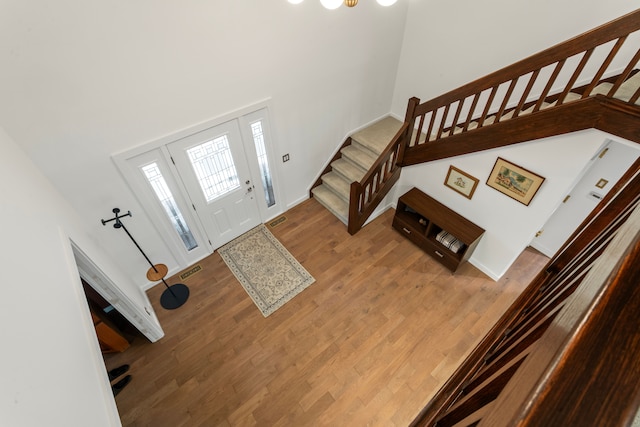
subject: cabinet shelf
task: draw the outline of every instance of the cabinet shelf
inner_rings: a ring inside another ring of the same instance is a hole
[[[403,235],[454,273],[459,266],[469,258],[484,233],[483,229],[440,203],[416,188],[413,188],[399,198],[392,226]]]

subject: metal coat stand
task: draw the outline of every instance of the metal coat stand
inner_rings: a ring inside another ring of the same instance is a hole
[[[105,225],[110,222],[115,221],[114,226],[117,229],[122,228],[145,258],[151,267],[146,274],[148,280],[153,281],[162,281],[166,288],[161,297],[160,301],[163,308],[168,309],[175,309],[181,306],[187,301],[190,292],[187,286],[180,283],[170,286],[166,283],[165,279],[168,269],[166,265],[162,264],[153,264],[121,221],[120,219],[127,216],[132,216],[130,211],[123,215],[119,215],[120,209],[115,207],[112,211],[115,215],[115,217],[107,220],[101,219],[102,224]]]

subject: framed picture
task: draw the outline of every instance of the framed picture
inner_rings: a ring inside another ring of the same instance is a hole
[[[508,196],[526,205],[528,205],[546,178],[544,178],[528,170],[507,161],[501,158],[498,158],[487,181],[487,185]]]
[[[449,168],[444,184],[469,199],[471,199],[475,191],[479,181],[475,178],[471,176],[451,165]]]

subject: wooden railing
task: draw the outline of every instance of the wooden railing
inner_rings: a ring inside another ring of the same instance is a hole
[[[348,226],[348,232],[353,235],[361,228],[377,206],[391,189],[400,176],[400,169],[399,160],[402,156],[402,151],[406,145],[408,126],[405,122],[362,179],[358,182],[352,182],[350,189]]]
[[[637,161],[634,168],[617,183],[614,197],[602,201],[595,213],[584,221],[570,241],[527,288],[414,421],[412,426],[543,426],[630,425],[640,406],[640,366],[637,362],[637,355],[640,350],[640,331],[637,314],[640,306],[640,165]]]
[[[360,229],[400,176],[400,167],[586,129],[595,128],[640,143],[640,106],[635,104],[640,98],[640,86],[627,99],[619,99],[617,93],[623,83],[637,72],[634,68],[640,60],[640,51],[637,47],[640,36],[640,9],[616,20],[424,103],[417,98],[409,99],[404,125],[361,181],[351,183],[348,218],[348,232],[353,235]],[[605,91],[599,84],[604,82],[609,83]],[[349,137],[343,147],[352,143]],[[328,165],[323,174],[332,169]],[[313,186],[320,185],[320,177]],[[340,156],[339,150],[333,160]]]
[[[617,100],[613,97],[620,87],[634,72],[634,68],[640,59],[638,40],[640,36],[640,9],[611,22],[421,104],[417,98],[412,98],[408,110],[410,127],[414,129],[403,159],[403,165],[413,164],[569,132],[596,126],[600,113],[593,108],[604,100],[633,106],[630,111],[639,111],[634,104],[640,98],[640,87],[629,99]],[[596,85],[616,75],[610,88],[593,95]],[[620,136],[640,141],[640,132],[636,126]],[[504,132],[506,121],[521,117],[520,126],[510,126],[510,130]],[[495,134],[489,134],[489,129],[493,132],[501,132],[497,142]],[[474,132],[473,141],[466,137],[469,132]]]

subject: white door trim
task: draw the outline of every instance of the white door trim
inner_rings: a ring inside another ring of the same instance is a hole
[[[155,150],[161,151],[169,164],[169,168],[182,194],[186,199],[185,203],[190,203],[186,190],[180,179],[175,166],[171,164],[166,145],[207,129],[234,120],[238,120],[240,125],[246,152],[246,145],[253,142],[252,138],[248,143],[245,137],[244,126],[249,123],[243,118],[262,111],[267,118],[271,109],[271,99],[264,99],[260,101],[214,118],[177,131],[141,145],[112,155],[112,159],[135,197],[140,203],[152,224],[179,265],[178,269],[185,268],[190,265],[184,254],[185,249],[175,244],[170,235],[173,231],[167,229],[166,225],[158,225],[167,222],[163,212],[158,213],[147,206],[151,206],[147,190],[133,183],[131,167],[128,160],[148,152]],[[281,189],[279,175],[279,163],[274,153],[278,152],[276,145],[276,140],[272,126],[269,122],[265,130],[269,135],[270,139],[266,149],[273,178],[276,203],[272,208],[260,207],[261,221],[265,221],[282,213],[284,208],[284,196]],[[196,227],[204,234],[200,219],[189,210],[189,227]],[[251,155],[247,155],[247,159],[251,165],[256,159]]]
[[[564,200],[560,201],[554,210],[545,221],[543,226],[530,243],[530,246],[549,257],[553,256],[559,250],[563,243],[597,205],[600,200],[612,189],[615,184],[636,159],[640,152],[636,144],[627,144],[617,139],[607,138],[576,178],[570,188],[566,193]],[[604,180],[601,187],[595,186],[599,179]]]
[[[145,313],[139,310],[138,305],[132,302],[127,295],[120,290],[115,284],[72,240],[70,240],[72,250],[80,276],[121,314],[145,336],[152,342],[156,342],[165,335],[161,327],[153,310],[150,301],[144,309],[149,310]],[[149,317],[150,315],[155,321],[154,323]]]

